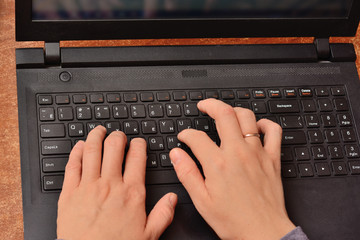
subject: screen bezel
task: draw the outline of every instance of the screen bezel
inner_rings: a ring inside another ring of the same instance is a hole
[[[35,41],[58,42],[64,40],[99,40],[122,39],[149,39],[182,38],[220,38],[243,37],[316,37],[321,38],[333,36],[355,36],[360,16],[360,0],[354,0],[348,18],[302,19],[291,19],[287,18],[271,19],[203,19],[199,20],[189,19],[175,19],[171,20],[167,19],[155,20],[112,20],[60,21],[32,21],[32,0],[16,0],[16,41]]]

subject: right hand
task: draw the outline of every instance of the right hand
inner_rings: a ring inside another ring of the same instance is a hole
[[[282,131],[279,125],[268,120],[264,119],[257,122],[253,111],[241,108],[234,108],[218,100],[208,99],[198,103],[198,107],[202,112],[206,113],[215,120],[218,133],[221,140],[221,147],[217,146],[204,132],[192,129],[183,130],[178,136],[179,140],[189,146],[202,165],[205,176],[205,180],[194,162],[186,152],[178,148],[171,150],[170,156],[178,177],[188,192],[196,208],[208,224],[213,228],[220,238],[225,239],[280,239],[296,227],[289,219],[285,207],[283,190],[280,173],[280,152]],[[264,147],[258,137],[243,137],[247,134],[260,132],[265,133]]]

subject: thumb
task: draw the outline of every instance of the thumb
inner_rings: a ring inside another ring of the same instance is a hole
[[[177,203],[177,195],[174,193],[168,193],[159,200],[154,207],[150,213],[147,220],[146,231],[152,238],[157,239],[158,239],[165,230],[171,223],[173,219],[175,210],[175,207]]]

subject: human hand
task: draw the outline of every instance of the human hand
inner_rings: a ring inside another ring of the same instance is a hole
[[[122,172],[122,166],[126,141],[126,135],[121,132],[113,132],[106,139],[104,143],[104,150],[102,158],[102,145],[106,132],[105,127],[99,126],[89,133],[86,143],[81,141],[76,144],[71,152],[65,173],[63,187],[58,204],[57,235],[59,239],[77,240],[82,239],[90,240],[111,239],[158,239],[162,233],[171,222],[173,218],[177,197],[174,193],[170,193],[161,198],[147,217],[145,210],[145,180],[146,158],[146,142],[142,139],[132,139],[126,159],[124,175]]]
[[[220,101],[212,99],[208,99],[198,103],[198,107],[202,112],[206,113],[215,120],[218,133],[221,140],[220,148],[204,132],[191,129],[185,130],[178,134],[178,139],[190,147],[192,151],[202,165],[205,179],[203,177],[194,162],[187,153],[180,149],[174,149],[169,153],[178,177],[188,192],[196,208],[208,224],[213,228],[221,239],[279,239],[295,228],[294,224],[289,220],[285,207],[283,191],[280,173],[280,162],[282,131],[280,126],[267,119],[263,119],[257,122],[253,111],[241,108],[234,108]],[[260,132],[265,134],[263,147],[259,137],[245,137],[243,135]]]

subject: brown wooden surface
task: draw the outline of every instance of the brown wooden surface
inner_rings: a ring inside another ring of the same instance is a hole
[[[15,43],[15,11],[14,0],[0,0],[0,239],[23,239],[22,207],[20,165],[18,133],[16,82],[15,48],[26,47],[42,47],[44,43],[27,42]],[[253,39],[245,38],[240,39],[186,39],[164,40],[129,40],[107,41],[84,41],[62,42],[60,46],[119,46],[142,45],[186,45],[219,44],[251,44],[274,43],[310,43],[314,40],[311,38],[257,38]],[[355,46],[359,57],[360,55],[360,27],[357,36],[353,38],[334,38],[330,40],[333,42],[352,42]],[[360,57],[357,62],[357,66],[360,73]]]

